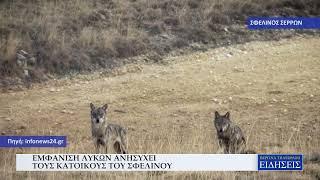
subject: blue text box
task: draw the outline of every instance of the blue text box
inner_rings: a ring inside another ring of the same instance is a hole
[[[247,20],[247,25],[248,29],[252,30],[267,29],[320,29],[320,17],[249,17]]]
[[[301,154],[258,154],[258,170],[260,171],[264,170],[271,171],[291,171],[295,170],[299,171],[303,170],[303,155]]]
[[[66,147],[67,142],[66,137],[66,136],[0,136],[0,147],[4,147],[9,148],[14,147],[12,148],[19,147]]]

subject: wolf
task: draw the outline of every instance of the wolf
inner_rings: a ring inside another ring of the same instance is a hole
[[[223,149],[225,154],[255,154],[255,151],[251,150],[246,150],[246,140],[244,135],[240,127],[234,124],[230,119],[230,114],[228,111],[225,115],[221,115],[216,111],[215,110],[215,114],[214,125],[216,129],[219,145]]]
[[[126,154],[128,153],[127,148],[127,133],[126,129],[119,125],[115,124],[108,123],[107,116],[107,114],[108,104],[106,104],[101,107],[97,107],[92,103],[90,103],[91,113],[90,111],[91,117],[91,127],[92,135],[96,151],[96,153],[100,153],[100,146],[103,146],[105,149],[105,153],[108,153],[108,145],[112,145],[116,153],[121,154]]]

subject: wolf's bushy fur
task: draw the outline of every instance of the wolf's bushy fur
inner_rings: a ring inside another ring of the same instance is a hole
[[[254,154],[255,152],[251,150],[246,150],[246,140],[244,135],[240,127],[233,123],[230,119],[230,113],[228,112],[224,115],[220,115],[216,110],[215,115],[214,123],[217,133],[217,134],[219,145],[224,151],[224,153],[229,154]]]
[[[100,146],[103,146],[105,148],[105,152],[108,153],[108,146],[112,145],[116,153],[120,153],[124,154],[128,153],[127,150],[127,140],[126,133],[127,135],[126,129],[121,126],[116,124],[112,124],[108,123],[106,115],[107,115],[108,104],[103,105],[105,106],[99,107],[95,107],[91,102],[90,106],[91,110],[91,125],[92,135],[97,153],[101,152],[100,151]]]

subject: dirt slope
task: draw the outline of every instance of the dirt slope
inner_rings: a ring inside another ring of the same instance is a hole
[[[247,137],[248,147],[262,153],[305,153],[320,151],[320,113],[319,109],[320,101],[320,38],[312,37],[298,37],[293,39],[267,42],[252,42],[247,44],[215,49],[206,52],[166,58],[167,65],[131,65],[117,71],[123,75],[108,77],[100,73],[80,76],[72,79],[53,81],[26,91],[4,93],[0,94],[0,129],[2,134],[41,135],[67,135],[69,140],[67,149],[34,149],[0,150],[1,158],[5,164],[0,166],[7,178],[30,178],[34,177],[54,179],[58,177],[65,177],[78,178],[79,174],[73,173],[13,173],[15,168],[14,159],[14,153],[60,153],[64,152],[73,153],[91,153],[93,148],[90,137],[89,103],[93,102],[97,104],[110,103],[109,120],[127,127],[129,131],[129,153],[214,153],[218,151],[216,138],[212,122],[214,110],[222,112],[231,111],[231,117],[244,131]],[[102,174],[85,173],[80,176],[100,178],[111,177],[125,178],[129,176],[136,179],[151,177],[187,179],[220,177],[225,178],[245,178],[249,174],[241,173],[170,173],[156,175],[133,173],[117,173]],[[319,166],[307,164],[303,173],[253,173],[254,177],[279,179],[288,178],[306,179],[320,177]]]

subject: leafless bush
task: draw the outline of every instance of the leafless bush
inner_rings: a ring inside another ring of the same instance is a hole
[[[316,0],[274,0],[270,1],[256,0],[248,0],[244,1],[232,0],[213,1],[209,0],[184,0],[180,1],[170,0],[159,1],[155,0],[98,0],[88,1],[82,0],[58,1],[12,1],[6,0],[0,2],[0,23],[1,43],[1,77],[10,76],[19,76],[14,61],[17,49],[24,49],[35,55],[37,60],[34,71],[40,73],[63,74],[75,71],[86,71],[101,67],[115,67],[119,61],[114,59],[129,57],[147,53],[158,53],[164,55],[172,50],[185,47],[194,42],[208,44],[225,44],[227,39],[235,43],[248,41],[254,32],[256,38],[266,39],[276,37],[268,31],[261,33],[244,30],[236,27],[244,26],[246,18],[250,16],[318,16],[320,11],[320,3]]]

